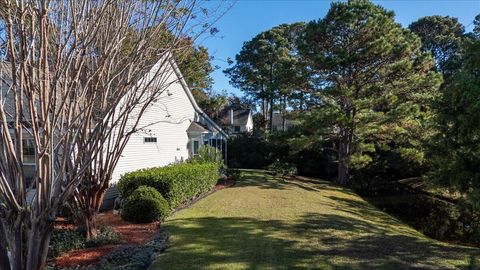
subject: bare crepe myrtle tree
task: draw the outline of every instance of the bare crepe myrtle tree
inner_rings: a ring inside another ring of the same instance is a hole
[[[136,131],[135,119],[159,96],[168,83],[165,71],[172,51],[179,50],[178,40],[186,34],[192,34],[191,29],[200,21],[195,13],[207,14],[204,9],[199,9],[195,0],[161,0],[155,1],[127,0],[123,1],[111,0],[94,1],[90,0],[2,0],[0,4],[0,80],[0,220],[6,240],[6,247],[10,253],[9,265],[12,270],[44,268],[54,222],[60,207],[90,184],[87,176],[104,168],[105,161],[115,163],[122,148],[128,140],[121,139]],[[32,180],[28,182],[24,168],[25,156],[23,152],[26,139],[31,139],[36,169]],[[168,34],[172,36],[163,46],[158,46],[158,39]]]
[[[112,176],[126,146],[133,134],[143,132],[147,134],[150,126],[159,122],[168,122],[174,124],[169,120],[159,120],[158,122],[141,125],[141,118],[148,109],[155,104],[160,103],[163,97],[168,96],[166,91],[171,84],[176,82],[178,78],[175,73],[176,65],[175,60],[181,60],[191,47],[191,43],[185,41],[194,39],[205,33],[210,33],[212,22],[219,18],[229,6],[218,3],[211,12],[203,8],[197,10],[191,9],[191,21],[196,21],[187,27],[188,38],[172,31],[176,28],[168,27],[162,32],[152,36],[149,30],[143,31],[131,30],[122,48],[120,48],[119,55],[129,61],[129,55],[136,50],[131,46],[146,38],[141,35],[148,36],[154,49],[162,53],[160,59],[158,55],[152,57],[143,57],[144,61],[157,63],[149,70],[144,70],[145,75],[133,89],[124,89],[123,92],[116,91],[100,98],[93,114],[89,115],[98,131],[94,133],[95,138],[84,141],[77,141],[77,148],[92,152],[90,155],[94,155],[96,151],[99,151],[97,156],[83,174],[82,181],[75,191],[73,199],[68,202],[79,229],[87,239],[95,238],[99,230],[97,222],[97,217],[104,199],[105,194],[111,183]],[[118,105],[112,110],[111,102]],[[200,27],[196,31],[192,31],[192,28]],[[102,119],[101,124],[97,119]]]

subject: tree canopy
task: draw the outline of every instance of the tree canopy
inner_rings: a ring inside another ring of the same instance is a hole
[[[301,54],[307,62],[311,71],[311,79],[315,87],[315,95],[320,97],[317,105],[305,119],[307,123],[322,123],[315,126],[309,125],[313,136],[304,136],[301,140],[316,139],[320,133],[334,147],[338,154],[338,183],[345,183],[349,180],[349,167],[361,168],[373,160],[371,156],[378,148],[394,148],[403,155],[418,159],[423,157],[414,139],[423,127],[430,101],[436,95],[442,76],[432,71],[434,63],[432,58],[421,50],[422,44],[418,37],[395,22],[393,13],[368,1],[350,1],[346,2],[333,3],[325,18],[308,24],[299,46]],[[406,143],[396,148],[395,143],[405,139]]]

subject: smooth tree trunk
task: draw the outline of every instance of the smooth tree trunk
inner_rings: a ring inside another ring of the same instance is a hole
[[[78,211],[82,214],[79,216],[75,216],[77,220],[76,221],[78,225],[78,229],[87,239],[91,239],[97,236],[99,231],[98,216],[104,197],[109,185],[110,181],[100,181],[104,177],[101,173],[100,175],[91,175],[85,178],[86,183],[88,183],[86,188],[79,188],[75,194],[75,201],[74,203],[75,211]]]
[[[30,229],[28,240],[27,260],[26,269],[44,269],[46,265],[46,260],[51,236],[53,229],[54,220],[49,219],[42,222],[35,222]]]

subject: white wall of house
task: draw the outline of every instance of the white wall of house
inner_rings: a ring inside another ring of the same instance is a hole
[[[141,118],[138,127],[144,127],[139,131],[132,135],[113,174],[112,183],[116,183],[120,178],[122,174],[143,168],[164,166],[174,162],[187,159],[189,155],[188,143],[189,139],[186,131],[189,127],[190,123],[198,118],[197,114],[178,78],[174,72],[170,69],[167,81],[171,82],[166,91],[163,92],[158,100],[147,109]],[[156,142],[152,142],[152,138],[156,138]]]

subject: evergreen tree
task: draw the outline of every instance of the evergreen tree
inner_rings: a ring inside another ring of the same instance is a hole
[[[458,68],[460,64],[459,57],[461,43],[464,37],[465,30],[463,25],[459,22],[457,18],[447,16],[445,17],[436,15],[438,16],[428,16],[421,18],[409,26],[410,30],[417,34],[422,39],[422,49],[432,53],[436,61],[437,69],[445,74],[449,74]]]
[[[476,206],[480,208],[480,39],[467,41],[465,47],[465,54],[462,59],[462,67],[444,87],[443,94],[438,105],[438,126],[439,132],[435,138],[431,158],[434,169],[430,177],[436,183],[469,198]]]
[[[301,74],[297,72],[299,63],[295,58],[296,57],[295,40],[303,23],[289,25],[283,24],[261,33],[254,37],[251,41],[245,42],[241,50],[236,56],[235,60],[235,65],[225,70],[225,74],[230,77],[230,83],[234,86],[240,88],[249,97],[259,102],[262,109],[262,113],[265,118],[272,119],[274,109],[276,102],[281,101],[281,109],[285,111],[288,99],[295,88],[294,83],[300,81],[296,76]],[[270,130],[272,127],[270,120]]]
[[[299,46],[302,57],[308,62],[312,83],[317,87],[314,94],[320,98],[320,102],[306,116],[306,124],[310,135],[303,136],[298,140],[309,141],[317,141],[319,137],[328,142],[336,150],[338,159],[338,182],[344,184],[348,182],[350,168],[362,168],[372,161],[371,155],[378,149],[392,148],[406,158],[423,159],[423,153],[419,146],[418,137],[422,135],[425,121],[429,116],[429,105],[432,98],[436,95],[442,76],[433,71],[434,61],[428,53],[422,52],[420,39],[410,31],[401,27],[394,19],[394,13],[387,10],[368,1],[333,2],[325,18],[308,24]],[[396,146],[397,142],[403,141],[401,148]]]

